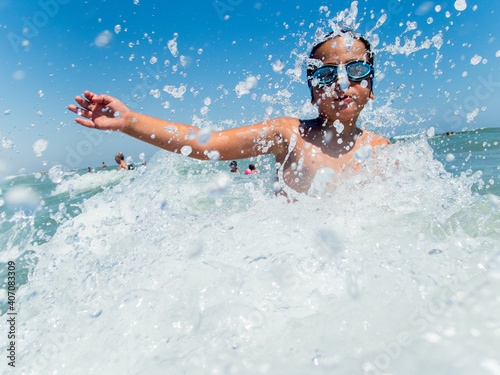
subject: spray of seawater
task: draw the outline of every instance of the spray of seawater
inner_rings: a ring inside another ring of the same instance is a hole
[[[254,374],[264,373],[329,374],[437,373],[450,367],[455,374],[494,373],[500,367],[493,348],[500,346],[499,321],[494,314],[500,306],[496,293],[500,278],[500,243],[498,202],[472,192],[482,182],[479,174],[451,175],[435,157],[424,135],[377,151],[365,149],[356,156],[363,168],[344,177],[341,183],[331,187],[331,171],[321,170],[310,196],[297,195],[294,202],[273,194],[274,166],[256,176],[231,176],[215,161],[210,165],[159,151],[146,167],[125,176],[114,171],[62,177],[47,197],[73,199],[88,191],[93,192],[76,203],[57,204],[48,215],[54,223],[55,231],[37,241],[34,233],[27,235],[37,265],[31,265],[29,280],[19,289],[20,342],[19,365],[24,373],[166,373],[172,374],[221,373]],[[357,2],[331,18],[327,6],[319,10],[328,19],[299,35],[292,68],[273,65],[290,79],[276,84],[276,93],[254,98],[269,104],[265,114],[268,119],[279,111],[292,116],[315,115],[308,103],[295,104],[290,84],[301,80],[302,68],[311,46],[327,33],[344,27],[361,28]],[[442,37],[430,36],[422,39],[413,25],[409,25],[402,38],[376,49],[377,53],[407,55],[434,48],[437,61]],[[384,105],[366,109],[362,126],[391,130],[408,124],[403,113],[392,108],[392,101],[405,91],[386,95]],[[210,130],[219,128],[204,117],[192,117],[204,129],[199,142],[210,138]],[[380,37],[375,34],[387,18],[382,15],[368,35],[375,48]],[[177,42],[182,36],[175,35],[167,46],[174,57],[178,55]],[[168,87],[166,93],[183,96],[187,88]],[[252,79],[240,86],[240,94],[254,89]],[[25,219],[12,217],[11,223],[23,223]],[[422,125],[426,118],[410,120]],[[211,100],[204,100],[204,107],[209,108]]]

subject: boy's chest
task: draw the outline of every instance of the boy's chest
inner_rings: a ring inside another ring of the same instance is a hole
[[[353,158],[354,152],[347,152],[343,155],[339,155],[335,157],[318,147],[304,141],[299,141],[293,151],[289,154],[288,158],[285,162],[283,170],[283,178],[286,184],[301,192],[308,192],[312,181],[320,169],[325,168],[332,170],[336,175],[346,168],[356,168],[356,162]]]

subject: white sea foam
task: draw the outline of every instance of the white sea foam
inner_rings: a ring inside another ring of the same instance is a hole
[[[477,360],[483,359],[491,342],[499,341],[496,331],[487,328],[492,314],[500,308],[497,295],[500,269],[492,251],[500,245],[498,235],[485,237],[475,231],[480,220],[482,233],[494,233],[499,213],[484,217],[485,201],[469,192],[476,177],[452,178],[435,159],[424,139],[390,146],[362,164],[361,172],[346,178],[334,193],[315,197],[297,196],[295,204],[269,193],[272,178],[264,173],[255,179],[218,173],[211,165],[160,152],[148,165],[148,170],[82,202],[80,215],[66,221],[48,243],[34,247],[39,259],[28,283],[19,290],[18,299],[23,318],[19,323],[21,371],[48,373],[64,368],[74,373],[88,373],[89,365],[101,372],[196,373],[276,373],[303,374],[360,373],[382,367],[388,345],[400,354],[389,359],[393,372],[416,374],[440,365],[454,369],[455,374],[469,374]],[[471,321],[482,337],[473,347],[467,344],[475,334],[469,328]],[[464,359],[458,367],[450,358],[451,353]],[[403,346],[397,341],[406,338]]]

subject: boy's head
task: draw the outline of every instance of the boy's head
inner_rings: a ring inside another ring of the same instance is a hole
[[[312,103],[318,106],[320,114],[329,118],[343,120],[356,119],[369,98],[373,98],[372,85],[374,56],[369,43],[362,35],[354,31],[344,29],[339,33],[329,33],[324,40],[314,46],[310,54],[310,63],[307,70],[308,84],[311,90]]]

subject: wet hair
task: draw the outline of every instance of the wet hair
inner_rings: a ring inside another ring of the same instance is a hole
[[[232,161],[229,165],[230,166],[237,166],[237,162],[236,161]]]
[[[256,168],[254,164],[250,164],[249,167],[249,169],[253,171],[253,170],[257,169]]]
[[[369,63],[373,66],[374,64],[374,54],[372,50],[369,41],[361,34],[351,29],[343,28],[338,32],[331,32],[326,35],[322,40],[313,46],[309,55],[309,59],[313,59],[316,52],[323,44],[329,40],[332,40],[338,37],[342,37],[346,34],[350,34],[355,40],[362,42],[365,47]],[[317,70],[317,67],[312,65],[313,64],[308,64],[307,69],[307,79],[308,85],[311,91],[311,97],[313,100],[312,87],[312,80],[314,72]]]

